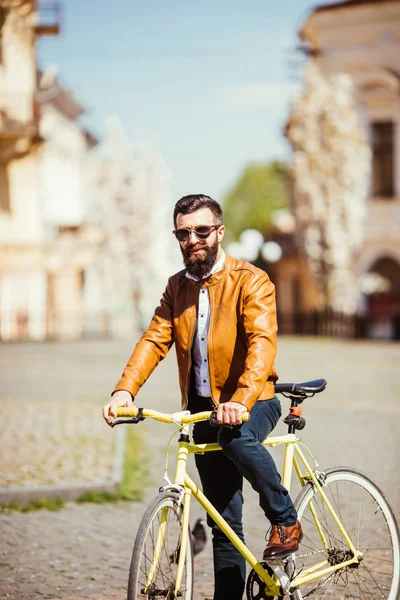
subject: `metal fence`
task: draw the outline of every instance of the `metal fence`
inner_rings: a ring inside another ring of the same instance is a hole
[[[320,336],[355,339],[361,339],[365,338],[376,337],[373,333],[375,329],[374,324],[366,315],[354,314],[347,314],[331,310],[325,310],[321,311],[314,311],[287,313],[278,311],[278,325],[280,334]],[[388,338],[396,340],[400,340],[400,314],[395,316],[390,320],[388,329],[389,333]]]
[[[78,313],[74,312],[58,314],[54,313],[29,314],[24,311],[14,311],[0,315],[0,341],[47,340],[57,340],[80,339],[95,337],[120,337],[125,335],[130,336],[136,335],[140,328],[138,319],[130,315],[118,314],[114,316],[103,311]],[[278,311],[278,321],[279,335],[312,336],[323,336],[348,339],[383,338],[387,339],[400,340],[400,314],[394,317],[385,329],[385,335],[376,335],[375,323],[363,315],[351,315],[327,310],[325,311],[316,311],[289,313]]]

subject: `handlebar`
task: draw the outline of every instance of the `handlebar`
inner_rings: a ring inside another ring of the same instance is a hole
[[[134,406],[129,407],[118,407],[116,410],[117,417],[123,417],[138,418],[138,420],[142,420],[145,418],[150,418],[157,421],[173,424],[190,424],[211,419],[215,415],[215,411],[205,411],[194,414],[191,415],[189,411],[182,411],[171,414],[159,412],[149,409],[145,409]],[[250,418],[250,412],[246,412],[241,415],[242,422],[248,421]],[[113,424],[117,424],[115,420]]]

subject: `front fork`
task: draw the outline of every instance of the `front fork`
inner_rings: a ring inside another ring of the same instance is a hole
[[[184,569],[187,558],[187,544],[192,542],[188,540],[189,534],[189,518],[190,514],[191,492],[189,489],[185,489],[184,493],[183,508],[180,549],[178,562],[178,566],[175,585],[174,595],[178,598],[178,593],[180,589]]]
[[[175,583],[174,597],[178,597],[179,590],[181,585],[183,573],[187,557],[187,548],[189,532],[189,521],[190,511],[191,491],[185,488],[183,498],[182,522],[180,539],[177,540],[177,550],[179,547],[179,554],[177,571]],[[161,515],[160,524],[158,529],[153,558],[146,581],[144,592],[147,593],[152,583],[159,564],[160,559],[164,546],[164,540],[170,507],[163,507]]]
[[[162,510],[160,524],[158,529],[156,542],[155,546],[153,559],[147,577],[144,592],[147,593],[153,581],[156,572],[158,568],[160,557],[164,542],[165,531],[168,518],[168,507],[164,507]]]
[[[186,473],[186,464],[189,451],[189,437],[184,432],[180,437],[176,470],[174,484],[168,487],[177,491],[183,491],[183,502],[181,497],[180,505],[183,504],[182,515],[181,533],[180,538],[177,542],[179,549],[179,554],[177,571],[175,583],[174,596],[177,598],[181,584],[187,556],[187,549],[189,530],[190,503],[191,499],[191,490],[184,487],[184,481]],[[158,530],[153,559],[146,581],[145,592],[149,589],[152,583],[159,564],[160,558],[164,544],[164,540],[167,524],[169,507],[163,507],[161,515],[160,524]]]
[[[180,436],[178,446],[178,453],[174,485],[181,487],[184,491],[181,536],[181,540],[177,571],[174,594],[177,598],[181,583],[187,554],[187,549],[189,526],[190,505],[191,497],[191,491],[184,485],[186,473],[186,465],[189,452],[189,444],[190,440],[187,433],[183,432]]]

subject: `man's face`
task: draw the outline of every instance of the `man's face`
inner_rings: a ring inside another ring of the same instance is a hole
[[[217,226],[206,239],[198,239],[192,230],[188,241],[179,243],[185,265],[189,273],[201,278],[209,272],[220,257],[221,253],[221,244],[224,234],[224,226]],[[179,213],[176,219],[176,229],[189,229],[200,226],[207,226],[211,227],[216,225],[213,214],[209,208],[202,208],[192,213],[184,215]]]

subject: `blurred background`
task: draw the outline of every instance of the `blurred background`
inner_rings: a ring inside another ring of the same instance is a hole
[[[191,193],[207,193],[223,204],[227,229],[225,251],[265,269],[276,284],[280,333],[400,340],[400,2],[396,0],[351,0],[314,5],[308,0],[291,0],[278,4],[259,0],[190,4],[181,1],[142,3],[120,0],[117,6],[109,2],[0,0],[0,340],[76,340],[92,337],[129,337],[146,326],[169,275],[182,267],[172,232],[172,206],[180,196]]]
[[[282,381],[304,381],[323,376],[329,383],[326,393],[306,403],[306,436],[322,467],[347,463],[364,471],[382,487],[398,518],[400,514],[400,484],[398,430],[400,381],[400,287],[400,0],[284,0],[182,1],[0,0],[0,400],[1,404],[0,457],[1,598],[121,599],[135,532],[146,503],[162,481],[169,430],[149,421],[126,432],[106,428],[100,410],[118,379],[139,333],[147,326],[169,276],[183,267],[178,245],[171,232],[173,205],[183,194],[204,193],[223,203],[226,227],[224,250],[267,271],[277,289],[279,344],[277,367]],[[173,351],[142,387],[137,404],[168,412],[177,411],[179,392]],[[247,489],[244,526],[250,540],[263,550],[265,524],[256,495]],[[212,598],[211,543],[196,565],[196,599]],[[141,499],[141,503],[87,504],[87,491],[94,502]],[[27,509],[59,507],[73,499],[57,513]],[[287,430],[280,422],[277,433]]]

